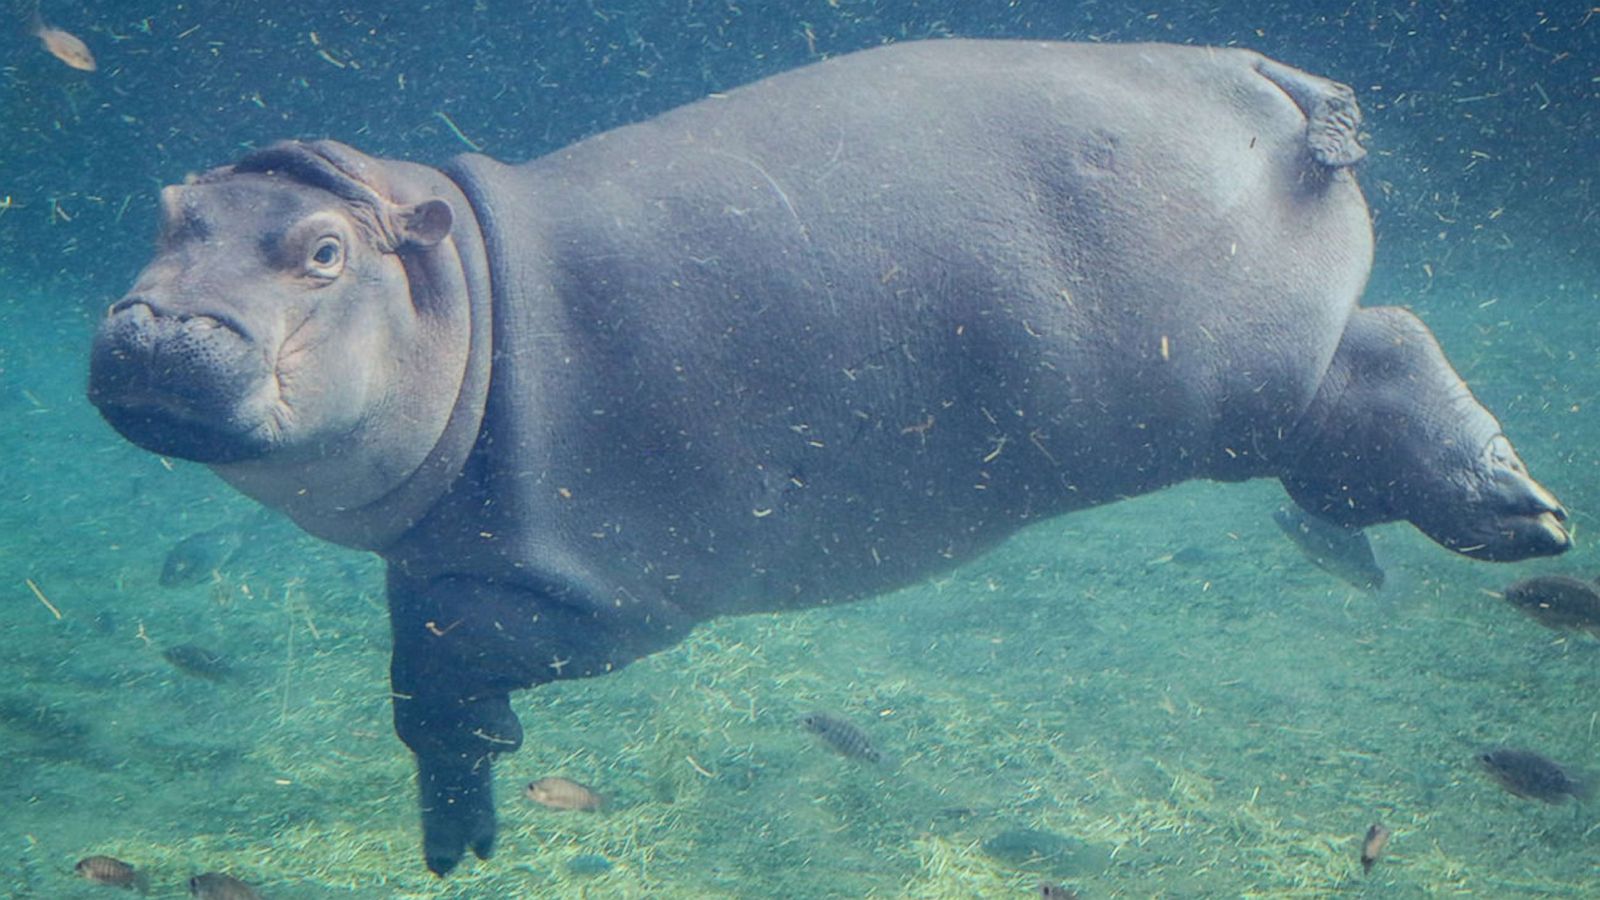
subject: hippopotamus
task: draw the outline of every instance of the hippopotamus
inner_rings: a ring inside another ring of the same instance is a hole
[[[335,141],[277,143],[162,190],[157,254],[101,323],[91,351],[89,397],[113,428],[142,448],[207,464],[225,481],[326,540],[379,553],[386,562],[396,732],[417,758],[425,864],[439,874],[494,849],[491,761],[524,741],[511,692],[556,680],[601,675],[673,644],[710,617],[846,602],[914,582],[969,559],[1029,523],[1192,479],[1277,478],[1306,513],[1349,530],[1402,519],[1457,553],[1493,561],[1559,553],[1570,545],[1562,505],[1531,477],[1496,420],[1470,393],[1423,322],[1402,308],[1359,306],[1374,254],[1370,215],[1357,182],[1359,109],[1349,88],[1243,49],[948,39],[887,45],[779,74],[513,166],[471,153],[432,166],[370,156]]]

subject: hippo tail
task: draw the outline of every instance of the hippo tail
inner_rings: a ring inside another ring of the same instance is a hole
[[[1286,94],[1300,109],[1307,119],[1306,142],[1313,159],[1321,165],[1331,169],[1349,167],[1366,156],[1366,150],[1357,141],[1361,117],[1353,90],[1349,86],[1299,70],[1265,57],[1258,57],[1254,62],[1254,69]]]

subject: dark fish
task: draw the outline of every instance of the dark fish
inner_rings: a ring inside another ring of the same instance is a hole
[[[92,729],[88,722],[40,700],[36,695],[19,694],[0,694],[0,726],[6,726],[14,732],[47,745],[73,744],[90,740]]]
[[[164,587],[178,587],[200,583],[210,578],[213,573],[228,563],[244,543],[244,530],[239,523],[220,526],[190,535],[175,544],[165,558],[159,582]]]
[[[1359,529],[1349,529],[1315,517],[1296,507],[1284,506],[1275,511],[1272,517],[1279,527],[1312,562],[1322,569],[1356,587],[1368,590],[1381,589],[1385,579],[1385,572],[1378,566],[1366,534]]]
[[[1560,575],[1544,575],[1518,580],[1505,588],[1504,597],[1512,605],[1547,627],[1554,629],[1580,629],[1600,634],[1600,591],[1595,584],[1576,578]]]
[[[1110,864],[1110,851],[1107,847],[1091,845],[1079,839],[1038,829],[1014,827],[1002,831],[983,841],[978,845],[984,854],[1001,863],[1051,879],[1078,879],[1094,877]]]
[[[208,872],[191,878],[188,883],[190,893],[201,900],[262,900],[261,894],[252,887],[239,879],[222,873]]]
[[[227,658],[220,654],[194,644],[185,643],[166,648],[162,652],[162,657],[179,670],[191,675],[213,681],[225,681],[233,675],[233,669]]]
[[[1554,804],[1561,803],[1568,797],[1583,799],[1589,794],[1589,787],[1585,780],[1568,772],[1563,766],[1538,753],[1528,750],[1502,747],[1492,749],[1479,754],[1478,759],[1489,774],[1504,788],[1515,795]]]
[[[145,890],[145,878],[131,864],[109,856],[95,855],[80,859],[74,867],[74,872],[86,880],[94,883],[123,888]]]
[[[960,820],[993,814],[998,811],[999,807],[953,806],[939,808],[936,812],[938,816],[943,818]]]
[[[1390,829],[1380,823],[1373,823],[1369,828],[1363,840],[1360,859],[1365,873],[1370,873],[1374,864],[1381,856],[1392,833]]]
[[[876,763],[883,761],[882,754],[873,746],[865,733],[859,728],[848,722],[815,710],[801,717],[800,724],[837,752],[846,757]]]
[[[91,620],[91,625],[95,631],[103,635],[110,635],[116,631],[118,624],[116,615],[108,610],[102,610],[94,615]]]
[[[1007,864],[1023,868],[1033,868],[1070,857],[1079,845],[1075,841],[1053,833],[1029,828],[1010,828],[982,842],[981,848],[985,854]]]
[[[1043,900],[1078,900],[1079,895],[1076,891],[1052,882],[1040,881],[1037,886],[1037,896]]]
[[[595,791],[574,781],[560,777],[545,777],[532,782],[524,789],[524,796],[552,810],[600,811],[604,799]]]

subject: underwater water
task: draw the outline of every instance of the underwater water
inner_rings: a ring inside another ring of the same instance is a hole
[[[1600,807],[1583,797],[1550,804],[1508,793],[1477,761],[1487,747],[1523,746],[1598,778],[1600,638],[1543,626],[1499,597],[1510,581],[1537,574],[1600,575],[1588,537],[1600,499],[1600,211],[1600,13],[1587,4],[970,2],[154,3],[44,4],[42,19],[81,38],[99,62],[93,73],[68,68],[30,35],[25,5],[0,53],[0,359],[0,541],[6,614],[0,673],[0,896],[51,898],[118,896],[73,874],[78,859],[104,853],[139,867],[154,897],[185,896],[191,875],[225,870],[273,897],[1024,897],[1049,880],[1087,896],[1594,896]],[[1284,493],[1274,482],[1194,483],[1034,525],[975,562],[852,606],[714,620],[676,646],[602,678],[555,683],[513,696],[528,740],[495,766],[501,830],[496,853],[438,880],[421,863],[412,756],[392,733],[382,563],[266,517],[202,466],[138,451],[105,425],[83,394],[92,329],[150,256],[158,188],[283,137],[333,137],[376,155],[436,163],[468,148],[517,161],[791,67],[886,42],[954,36],[1243,45],[1356,88],[1370,157],[1356,169],[1376,219],[1377,259],[1365,301],[1417,311],[1540,480],[1567,505],[1577,547],[1560,558],[1494,565],[1453,556],[1402,523],[1371,530],[1385,586],[1362,591],[1313,566],[1271,521]],[[600,811],[550,810],[521,796],[530,780],[569,777],[604,796]],[[876,761],[801,724],[818,709],[860,730]],[[1360,840],[1380,820],[1394,835],[1367,873]]]

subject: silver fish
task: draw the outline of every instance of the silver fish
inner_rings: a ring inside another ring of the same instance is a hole
[[[91,72],[96,70],[97,65],[92,53],[84,42],[76,36],[64,30],[46,24],[35,10],[30,25],[30,31],[38,38],[49,53],[68,66],[74,69]]]
[[[818,737],[831,748],[845,757],[877,763],[882,761],[883,756],[871,743],[864,731],[849,722],[815,710],[800,718],[800,724]]]
[[[1273,517],[1279,527],[1314,564],[1353,586],[1367,590],[1379,590],[1384,583],[1385,573],[1376,561],[1366,534],[1362,530],[1346,528],[1315,517],[1295,506],[1283,506],[1274,512]]]

